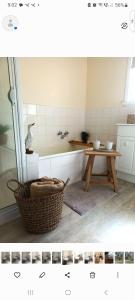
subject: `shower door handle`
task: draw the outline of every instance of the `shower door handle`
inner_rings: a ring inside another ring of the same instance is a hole
[[[11,105],[15,105],[16,104],[16,100],[15,93],[14,89],[11,87],[8,93],[8,98],[11,104]]]

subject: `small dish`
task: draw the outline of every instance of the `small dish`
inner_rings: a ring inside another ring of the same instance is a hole
[[[99,149],[94,151],[101,152],[114,152],[114,150],[113,149],[109,150],[105,148],[104,149],[102,148]]]

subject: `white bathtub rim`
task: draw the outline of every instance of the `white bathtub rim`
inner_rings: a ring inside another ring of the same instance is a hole
[[[53,154],[49,155],[50,154],[42,156],[39,155],[39,160],[50,159],[48,158],[58,157],[70,155],[76,155],[76,153],[83,153],[88,150],[90,149],[88,148],[85,149],[77,150],[64,152],[62,153]]]

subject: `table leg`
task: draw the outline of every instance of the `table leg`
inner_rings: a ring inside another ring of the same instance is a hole
[[[91,160],[91,156],[89,156],[87,162],[85,171],[83,176],[83,180],[87,179],[86,178],[89,167],[90,162]]]
[[[111,169],[113,179],[114,191],[114,192],[118,192],[118,183],[116,174],[115,165],[115,159],[112,155],[112,157],[110,157]]]
[[[110,183],[112,175],[111,172],[111,168],[110,159],[107,155],[106,160],[107,158],[107,174],[108,180]]]
[[[92,176],[92,172],[94,161],[95,156],[93,155],[91,156],[90,157],[89,164],[87,173],[86,177],[86,181],[85,190],[88,191],[91,177]]]

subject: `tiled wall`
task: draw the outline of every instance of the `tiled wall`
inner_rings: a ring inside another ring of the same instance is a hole
[[[135,106],[122,106],[118,108],[115,107],[111,108],[106,108],[92,109],[87,111],[86,116],[86,130],[90,132],[90,136],[92,141],[96,139],[100,139],[101,142],[104,143],[108,140],[110,140],[116,143],[117,135],[117,128],[116,124],[119,123],[126,123],[127,121],[127,115],[130,113],[134,113],[135,111]]]
[[[85,110],[81,109],[62,107],[57,107],[37,105],[29,105],[24,104],[24,118],[25,136],[27,132],[27,124],[35,122],[35,126],[32,128],[33,136],[34,136],[33,141],[33,149],[37,152],[40,148],[41,152],[46,147],[59,145],[64,144],[69,140],[74,139],[80,139],[80,132],[85,129]],[[57,134],[58,130],[65,131],[65,130],[69,131],[69,135],[62,139]]]
[[[98,138],[104,144],[108,139],[116,143],[117,133],[117,123],[126,123],[127,119],[127,114],[135,112],[135,106],[122,106],[118,108],[114,107],[110,108],[89,109],[87,112],[83,109],[70,108],[64,107],[56,107],[37,105],[32,105],[24,104],[24,116],[25,136],[27,131],[27,125],[34,122],[36,123],[32,130],[34,136],[33,141],[33,148],[35,151],[39,151],[43,152],[45,147],[61,145],[65,144],[68,140],[73,139],[80,139],[80,131],[87,130],[90,134],[90,140],[92,141]],[[69,135],[63,139],[56,135],[59,130],[63,131],[67,130],[69,131]]]

